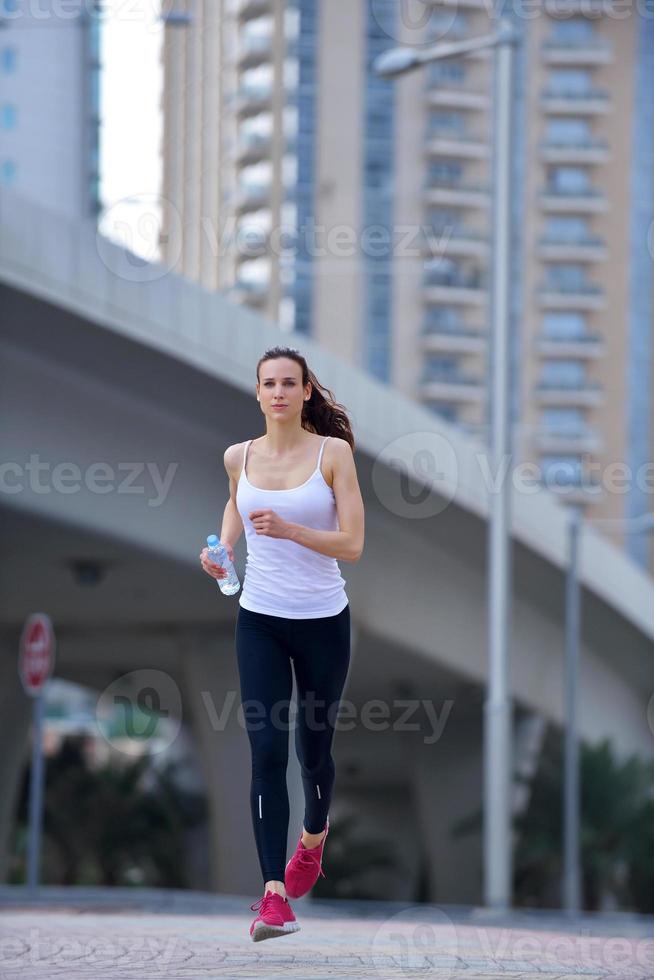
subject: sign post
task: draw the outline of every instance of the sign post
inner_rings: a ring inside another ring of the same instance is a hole
[[[44,774],[42,736],[44,712],[44,694],[47,683],[53,671],[55,650],[55,635],[50,618],[45,613],[34,613],[29,616],[21,634],[18,671],[26,694],[33,699],[32,753],[29,798],[29,833],[27,887],[31,894],[36,893],[39,877],[40,847],[42,820],[43,780]]]

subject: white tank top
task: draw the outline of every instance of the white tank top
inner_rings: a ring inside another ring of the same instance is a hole
[[[320,467],[326,436],[321,445],[316,468],[306,482],[288,490],[268,490],[251,485],[246,474],[247,451],[252,440],[246,442],[236,496],[237,507],[243,523],[247,545],[246,570],[239,604],[248,610],[292,619],[325,617],[339,614],[348,602],[337,560],[290,540],[257,533],[248,515],[254,510],[270,508],[283,519],[319,530],[339,530],[334,492],[322,475]]]

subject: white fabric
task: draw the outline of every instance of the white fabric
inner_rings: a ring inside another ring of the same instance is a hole
[[[335,615],[345,608],[348,601],[337,560],[290,540],[257,533],[248,515],[254,510],[270,508],[285,520],[320,530],[339,530],[334,492],[322,476],[321,465],[326,436],[321,445],[316,468],[305,483],[289,490],[269,490],[251,486],[246,474],[247,453],[251,440],[246,443],[236,496],[237,508],[242,519],[247,543],[246,571],[239,604],[248,610],[288,618],[317,618]]]

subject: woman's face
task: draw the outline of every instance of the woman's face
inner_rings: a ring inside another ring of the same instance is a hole
[[[305,399],[309,397],[311,390],[311,383],[302,387],[302,367],[292,358],[274,358],[261,363],[259,373],[259,381],[257,385],[257,395],[264,415],[271,419],[289,419],[301,415]]]

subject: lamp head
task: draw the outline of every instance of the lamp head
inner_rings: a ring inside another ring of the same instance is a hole
[[[409,47],[397,47],[388,50],[379,55],[375,60],[373,64],[374,70],[379,76],[387,78],[395,77],[411,70],[420,64],[420,60],[415,50]]]

